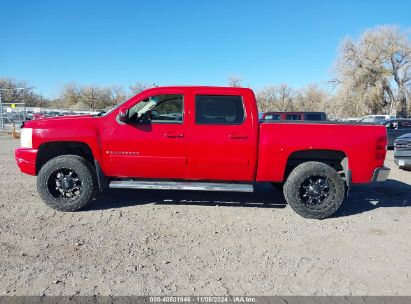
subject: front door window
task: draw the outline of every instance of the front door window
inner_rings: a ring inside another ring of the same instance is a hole
[[[170,124],[179,123],[181,124],[183,121],[183,95],[179,94],[166,94],[149,97],[143,100],[132,107],[129,111],[129,121],[136,121],[141,118],[143,122],[158,123],[166,123]]]

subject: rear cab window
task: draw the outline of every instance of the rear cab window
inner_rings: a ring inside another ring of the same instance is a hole
[[[245,119],[245,115],[244,104],[242,96],[226,95],[196,95],[195,102],[195,112],[196,110],[195,120],[196,124],[225,125],[239,125],[243,123]]]

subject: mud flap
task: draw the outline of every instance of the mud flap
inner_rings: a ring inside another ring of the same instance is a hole
[[[108,189],[109,185],[109,180],[104,174],[97,160],[94,160],[96,170],[97,178],[98,183],[99,191],[102,191]]]
[[[345,177],[346,191],[345,196],[348,197],[350,190],[352,182],[352,174],[350,169],[349,171],[348,162],[348,158],[346,157],[342,160],[341,164],[343,168]]]

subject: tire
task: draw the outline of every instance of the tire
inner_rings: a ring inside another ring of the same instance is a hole
[[[284,185],[284,195],[287,202],[293,210],[304,218],[319,219],[323,219],[329,217],[337,211],[341,205],[345,197],[345,184],[342,178],[335,169],[328,165],[320,162],[310,161],[298,165],[289,175]]]
[[[37,180],[37,188],[41,198],[50,207],[59,211],[76,211],[83,208],[92,201],[98,189],[96,175],[95,171],[89,163],[82,157],[75,155],[61,155],[50,160],[40,169]]]

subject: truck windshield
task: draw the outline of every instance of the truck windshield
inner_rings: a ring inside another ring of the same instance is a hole
[[[105,116],[111,113],[116,109],[123,105],[127,100],[127,99],[123,101],[114,106],[106,111],[103,111],[96,115],[99,116]]]

